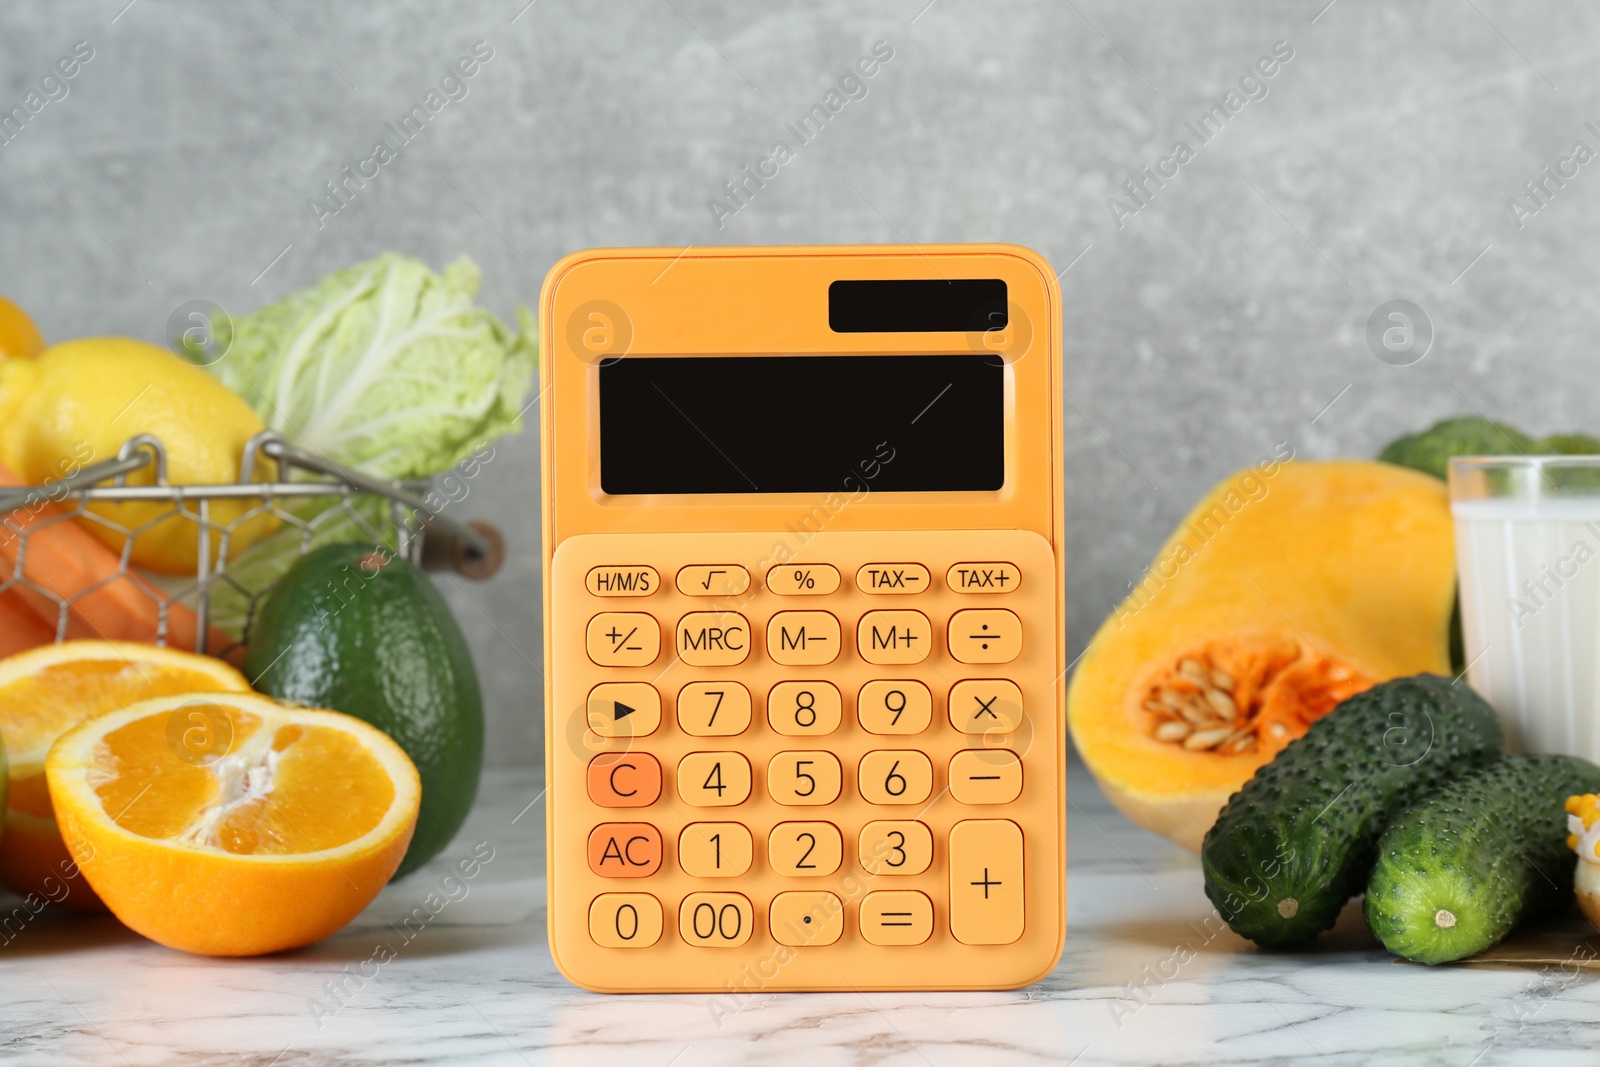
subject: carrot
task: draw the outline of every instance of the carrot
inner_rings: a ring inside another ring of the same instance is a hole
[[[14,589],[0,595],[0,658],[53,642],[55,637],[55,628],[45,624]]]
[[[136,573],[121,573],[119,556],[52,503],[30,504],[0,518],[10,525],[0,525],[0,583],[12,577],[21,555],[24,579],[37,589],[20,583],[11,590],[46,628],[52,640],[62,600],[72,598],[66,637],[155,642],[164,592]],[[188,650],[194,649],[198,628],[195,613],[176,601],[167,607],[167,645]],[[6,467],[0,465],[0,488],[17,488],[26,485]],[[232,643],[226,635],[212,627],[208,646],[217,651]],[[27,531],[25,556],[23,540],[12,527]]]

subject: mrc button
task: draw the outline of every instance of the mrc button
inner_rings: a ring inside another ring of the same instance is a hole
[[[687,664],[695,666],[721,666],[741,664],[750,654],[750,632],[748,620],[740,613],[707,611],[685,614],[677,625],[677,655]]]

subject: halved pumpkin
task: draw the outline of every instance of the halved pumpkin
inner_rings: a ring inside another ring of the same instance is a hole
[[[1445,485],[1434,478],[1389,464],[1365,461],[1268,462],[1238,472],[1215,487],[1179,525],[1128,597],[1101,626],[1077,666],[1068,693],[1071,737],[1112,803],[1137,823],[1196,851],[1226,800],[1281,749],[1345,698],[1388,678],[1424,672],[1449,673],[1448,629],[1455,589],[1454,540]]]

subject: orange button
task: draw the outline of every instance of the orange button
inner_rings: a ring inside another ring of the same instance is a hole
[[[595,664],[608,667],[632,667],[647,666],[658,657],[660,645],[660,627],[653,615],[633,612],[604,612],[592,617],[587,627],[586,644],[589,657]]]
[[[1004,593],[1014,591],[1020,584],[1020,570],[1015,564],[1001,562],[987,563],[960,562],[950,567],[946,577],[948,586],[954,591],[964,593]]]
[[[825,564],[788,563],[771,568],[766,574],[766,585],[769,591],[778,595],[826,595],[835,592],[840,584],[840,573],[835,567]]]
[[[616,808],[645,807],[659,799],[662,783],[662,770],[657,758],[645,753],[626,752],[622,753],[603,753],[593,758],[588,767],[588,793],[593,802],[603,807]]]
[[[703,611],[685,614],[677,626],[677,653],[684,663],[695,666],[726,666],[740,664],[748,657],[750,648],[750,633],[748,621],[738,612]]]
[[[597,826],[591,833],[588,840],[588,854],[591,870],[599,876],[611,878],[640,878],[652,875],[660,868],[663,854],[663,842],[661,834],[655,826],[647,823],[607,823]]]
[[[676,586],[680,593],[689,596],[738,596],[748,589],[750,581],[749,573],[744,567],[736,564],[686,566],[679,570],[676,579]]]
[[[948,630],[948,647],[953,658],[964,663],[1005,663],[1016,659],[1022,647],[1022,626],[1017,614],[1003,609],[970,609],[957,612],[950,619]]]
[[[927,567],[913,563],[887,564],[873,563],[862,566],[857,571],[856,580],[858,587],[864,592],[876,594],[908,594],[924,592],[930,588],[930,575]]]
[[[606,597],[634,597],[651,595],[660,585],[659,575],[653,567],[642,566],[601,566],[590,569],[586,577],[586,586],[591,595]]]
[[[880,610],[865,613],[858,623],[858,652],[865,661],[876,664],[908,664],[922,662],[929,654],[933,643],[931,626],[927,617],[920,612],[907,610]]]
[[[659,900],[649,894],[637,893],[606,893],[596,897],[590,906],[589,925],[591,940],[601,947],[614,948],[644,948],[655,944],[660,938],[663,927],[663,910]]]
[[[769,621],[767,632],[768,655],[774,662],[787,665],[820,665],[833,662],[840,653],[840,625],[836,617],[826,611],[787,611],[774,614]]]

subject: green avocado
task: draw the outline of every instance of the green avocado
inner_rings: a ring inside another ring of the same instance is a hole
[[[252,628],[244,670],[256,689],[277,699],[344,712],[380,728],[402,746],[418,769],[423,788],[417,829],[396,877],[409,873],[441,851],[461,826],[476,797],[483,755],[485,714],[477,675],[466,641],[443,598],[420,568],[369,544],[331,544],[301,557],[268,598]]]
[[[1390,820],[1450,779],[1495,760],[1501,753],[1501,726],[1493,708],[1468,687],[1439,676],[1425,674],[1383,682],[1344,701],[1264,766],[1230,799],[1204,840],[1201,854],[1205,891],[1231,929],[1265,947],[1296,947],[1307,943],[1332,926],[1347,901],[1364,888],[1377,857],[1377,841]]]

